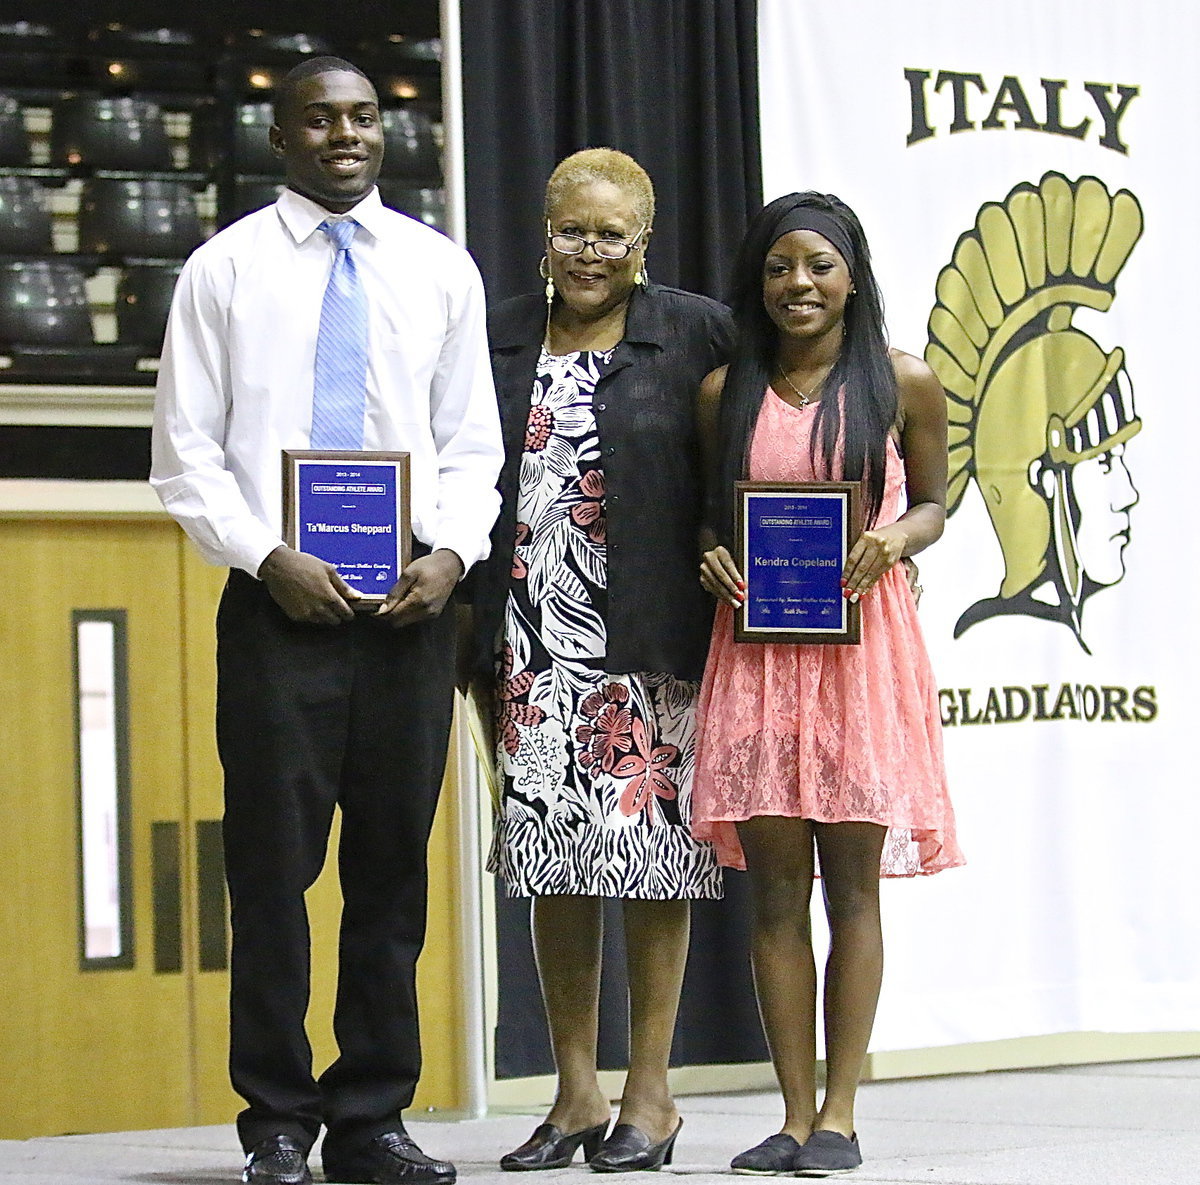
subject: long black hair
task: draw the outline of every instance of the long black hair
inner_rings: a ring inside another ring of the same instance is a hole
[[[882,298],[871,267],[868,245],[857,215],[836,196],[809,192],[787,194],[771,202],[752,218],[738,252],[730,301],[738,336],[723,388],[719,419],[720,445],[713,525],[722,525],[727,539],[732,537],[735,482],[746,478],[751,440],[764,396],[775,369],[779,331],[766,312],[763,299],[764,262],[787,216],[799,208],[818,211],[837,222],[853,248],[854,260],[847,259],[855,294],[848,299],[844,314],[845,335],[840,352],[821,390],[836,397],[820,399],[810,448],[815,470],[830,479],[864,481],[866,524],[872,524],[883,500],[887,438],[897,415],[897,388],[884,330]],[[839,440],[842,446],[841,472],[835,471]]]

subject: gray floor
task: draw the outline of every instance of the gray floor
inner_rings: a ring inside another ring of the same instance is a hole
[[[1200,1182],[1200,1058],[1034,1071],[1021,1071],[867,1084],[859,1092],[859,1134],[866,1163],[851,1179],[865,1183],[920,1182],[941,1185],[1190,1185]],[[81,1185],[84,1181],[160,1185],[237,1181],[241,1159],[232,1127],[205,1128],[0,1141],[0,1180],[29,1185]],[[731,1155],[776,1129],[780,1114],[777,1096],[768,1094],[687,1097],[679,1101],[685,1122],[676,1151],[676,1163],[663,1172],[687,1177],[690,1185],[734,1180],[723,1171]],[[496,1156],[526,1139],[537,1117],[507,1114],[466,1122],[409,1122],[409,1129],[430,1152],[456,1161],[462,1181],[477,1185],[512,1185],[517,1178],[497,1170]],[[579,1165],[540,1175],[538,1185],[564,1185],[600,1180]],[[319,1181],[319,1157],[313,1156],[314,1173]]]

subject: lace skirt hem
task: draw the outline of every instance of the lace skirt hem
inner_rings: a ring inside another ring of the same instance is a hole
[[[775,811],[752,811],[737,817],[708,819],[693,822],[693,834],[699,840],[713,844],[719,865],[742,870],[746,868],[745,858],[737,833],[736,823],[759,817],[806,818],[819,823],[864,822],[875,823],[888,828],[880,863],[880,876],[884,878],[907,878],[934,874],[966,863],[953,834],[938,830],[893,826],[878,818],[857,819],[844,816],[824,819],[798,812],[779,810]]]

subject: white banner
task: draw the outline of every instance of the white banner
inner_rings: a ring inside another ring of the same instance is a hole
[[[873,1049],[890,1050],[1060,1032],[1200,1029],[1200,917],[1197,675],[1200,536],[1193,507],[1200,427],[1195,359],[1200,311],[1200,92],[1195,77],[1200,11],[1188,0],[1132,6],[1111,0],[1014,0],[1001,6],[930,0],[861,0],[835,5],[759,0],[760,86],[765,198],[804,188],[836,193],[859,213],[873,251],[893,345],[930,360],[947,388],[951,418],[951,513],[944,538],[920,559],[925,594],[920,612],[940,686],[949,772],[968,868],[884,887],[887,972]]]

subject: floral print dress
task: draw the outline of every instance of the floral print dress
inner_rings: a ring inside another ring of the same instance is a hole
[[[720,897],[721,880],[713,849],[690,835],[690,793],[695,760],[695,707],[699,684],[656,673],[613,674],[605,671],[606,555],[605,483],[592,397],[610,355],[591,351],[555,356],[542,351],[537,370],[520,467],[516,546],[498,667],[497,758],[504,788],[488,867],[502,876],[511,896],[573,894],[653,899]]]

